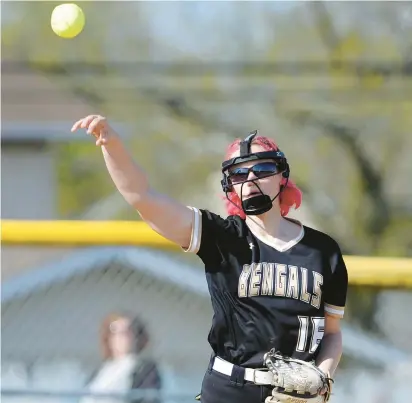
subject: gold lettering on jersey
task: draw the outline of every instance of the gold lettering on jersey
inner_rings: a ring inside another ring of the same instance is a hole
[[[247,297],[248,280],[251,272],[251,266],[246,264],[243,267],[242,273],[240,275],[238,285],[238,296],[241,297]]]
[[[261,295],[273,295],[273,283],[274,277],[275,267],[274,263],[263,263],[262,266],[263,277],[262,280]]]
[[[323,283],[323,276],[317,272],[313,272],[314,281],[313,290],[313,294],[311,300],[311,305],[318,309],[319,309],[321,301],[321,287]]]
[[[275,264],[276,269],[275,276],[275,290],[274,294],[277,296],[285,296],[286,284],[286,277],[287,265],[283,264]]]
[[[310,301],[311,295],[312,294],[308,293],[308,271],[306,268],[302,268],[301,266],[302,281],[301,288],[300,300],[304,302],[309,303]]]
[[[261,271],[262,265],[263,264],[260,263],[252,265],[250,282],[249,283],[249,296],[259,296],[261,279]]]
[[[309,277],[309,270],[305,268],[285,264],[264,262],[250,265],[245,264],[239,277],[238,286],[238,295],[240,298],[264,296],[271,296],[292,298],[309,304],[318,309],[320,308],[322,297],[323,276],[319,273],[311,270],[313,277],[313,287],[310,286]]]
[[[288,284],[287,289],[286,296],[290,298],[299,299],[299,290],[298,267],[294,266],[289,266],[289,271]]]

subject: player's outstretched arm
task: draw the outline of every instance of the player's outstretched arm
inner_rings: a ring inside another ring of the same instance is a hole
[[[153,230],[180,246],[186,248],[190,245],[194,213],[190,208],[183,205],[162,194],[157,193],[151,188],[146,175],[142,168],[135,163],[116,132],[111,127],[105,118],[99,115],[90,115],[76,122],[72,128],[72,132],[81,129],[86,129],[88,134],[94,135],[96,141],[96,145],[101,147],[105,162],[110,175],[117,188],[128,203],[136,209],[142,218]]]

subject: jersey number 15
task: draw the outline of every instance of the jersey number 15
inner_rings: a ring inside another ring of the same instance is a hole
[[[298,339],[296,349],[296,351],[301,352],[307,351],[309,348],[309,353],[314,353],[323,337],[324,333],[324,324],[325,320],[323,317],[319,317],[297,316],[300,323]],[[310,338],[310,342],[309,346],[307,345],[309,340]]]

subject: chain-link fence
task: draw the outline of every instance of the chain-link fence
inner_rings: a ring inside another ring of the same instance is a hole
[[[2,392],[4,401],[23,402],[123,402],[129,399],[123,395],[107,398],[108,394],[129,393],[132,385],[137,385],[129,401],[150,402],[192,402],[199,391],[210,353],[207,338],[212,316],[206,281],[200,265],[190,265],[178,255],[150,249],[132,248],[82,248],[67,250],[58,250],[50,257],[53,248],[24,248],[3,246],[2,321]],[[402,311],[412,296],[407,292],[376,290],[378,308],[375,322],[381,327],[366,330],[354,325],[350,319],[356,309],[349,303],[348,320],[344,322],[344,356],[336,378],[334,402],[375,403],[385,395],[385,402],[399,402],[412,391],[407,381],[412,369],[408,356],[411,352],[408,340],[412,331],[407,311]],[[141,348],[136,363],[151,363],[139,374],[127,362],[107,360],[107,347],[124,349],[124,341],[113,326],[120,323],[122,315],[126,318],[139,320],[137,330],[134,334]],[[99,381],[111,386],[105,391],[98,388]],[[14,274],[10,277],[6,267],[12,268]],[[81,395],[94,395],[92,401]],[[31,253],[34,263],[29,263]],[[126,387],[122,380],[128,379]],[[107,325],[108,333],[103,332]]]
[[[203,370],[207,362],[209,351],[206,341],[206,337],[211,315],[206,286],[201,273],[155,251],[132,249],[96,249],[74,251],[38,269],[31,270],[19,277],[3,283],[2,296],[3,300],[2,329],[3,388],[19,387],[38,388],[50,391],[83,388],[102,363],[104,352],[101,330],[103,320],[110,314],[122,315],[126,314],[139,319],[142,328],[135,337],[148,339],[141,353],[144,360],[154,360],[162,379],[162,385],[169,394],[196,395],[199,390]]]

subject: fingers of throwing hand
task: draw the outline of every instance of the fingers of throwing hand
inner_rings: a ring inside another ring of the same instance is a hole
[[[73,124],[72,128],[71,129],[72,133],[73,132],[80,128],[80,126],[83,121],[83,119],[81,119],[79,120]]]
[[[103,130],[100,131],[100,134],[98,138],[97,136],[96,144],[97,146],[101,146],[107,144],[107,131],[103,129]]]
[[[89,115],[81,119],[74,123],[71,130],[73,132],[79,129],[88,129],[90,125],[95,119],[99,119],[99,117],[102,121],[104,118],[98,115]]]
[[[96,117],[89,122],[88,121],[87,129],[87,133],[89,134],[100,135],[100,131],[102,131],[102,125],[105,119],[100,116],[97,117]]]

